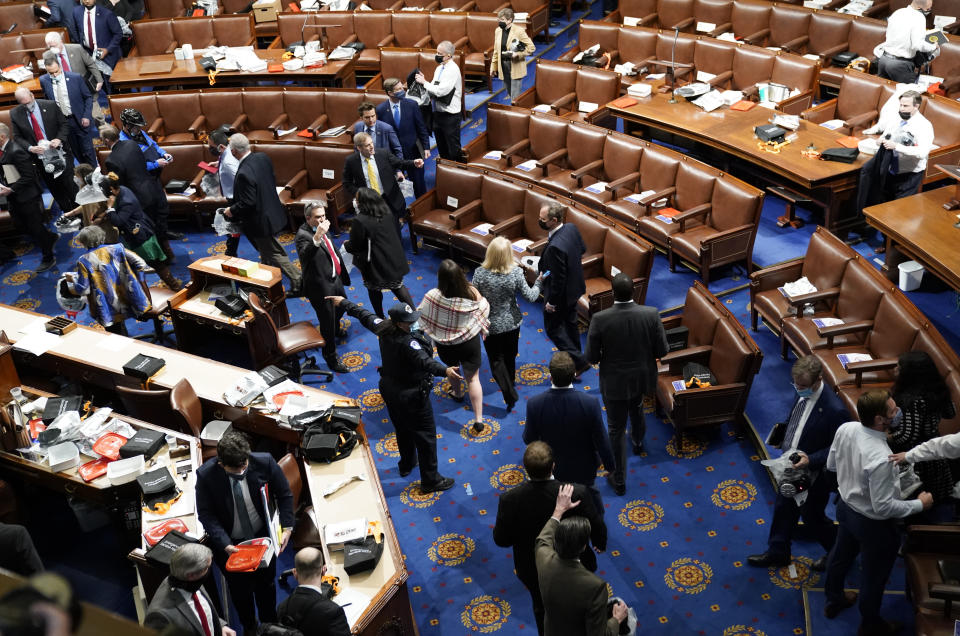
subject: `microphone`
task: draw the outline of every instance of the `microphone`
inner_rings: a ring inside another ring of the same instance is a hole
[[[305,38],[305,28],[311,17],[311,14],[308,13],[305,17],[304,21],[301,28],[301,41],[305,47],[306,43]]]
[[[17,27],[17,23],[13,23],[7,30],[3,31],[2,35],[4,35],[12,33],[15,28]]]
[[[677,43],[679,36],[679,27],[675,26],[674,28],[675,34],[674,40],[672,45],[671,58],[671,64],[667,71],[670,77],[671,97],[668,103],[677,103],[675,92],[676,87],[675,84],[675,52]]]

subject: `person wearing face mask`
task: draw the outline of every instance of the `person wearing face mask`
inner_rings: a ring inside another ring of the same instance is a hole
[[[214,559],[221,568],[230,591],[230,595],[246,635],[257,633],[258,616],[260,622],[276,622],[276,556],[269,565],[252,572],[235,573],[224,570],[228,556],[237,550],[236,544],[255,538],[267,536],[269,519],[264,508],[264,485],[278,512],[280,524],[283,529],[280,545],[281,553],[288,544],[294,520],[293,497],[287,480],[277,462],[267,453],[253,453],[245,436],[238,431],[228,431],[217,445],[217,456],[208,460],[197,470],[196,497],[198,518],[207,534]]]
[[[498,11],[498,28],[495,32],[493,50],[490,68],[491,75],[502,80],[509,96],[511,104],[515,102],[522,90],[522,81],[526,74],[525,56],[533,53],[535,48],[533,43],[522,26],[514,24],[514,11],[508,7]]]
[[[340,320],[344,312],[343,308],[338,308],[324,298],[328,296],[346,296],[345,285],[350,285],[350,277],[339,253],[328,234],[330,222],[326,217],[325,205],[317,201],[306,204],[304,211],[305,221],[298,230],[295,239],[295,244],[302,271],[303,291],[317,314],[319,329],[324,339],[323,356],[329,368],[336,373],[348,373],[349,369],[336,357],[336,338],[345,338],[347,334],[340,326]]]
[[[862,211],[864,207],[901,198],[915,194],[921,186],[926,169],[928,156],[933,146],[934,132],[932,125],[919,111],[923,96],[917,91],[909,90],[902,93],[898,99],[899,108],[884,107],[877,124],[863,131],[863,135],[878,135],[879,148],[876,155],[861,167],[858,191],[858,209]],[[876,248],[876,253],[884,253],[885,246]]]
[[[121,45],[122,37],[122,29],[115,13],[109,9],[97,4],[96,0],[81,0],[81,5],[74,8],[74,20],[80,42],[87,52],[96,60],[102,61],[101,72],[108,77],[122,55]],[[105,81],[104,86],[106,93],[110,92],[109,82]]]
[[[910,4],[893,12],[888,19],[885,40],[875,51],[878,55],[878,75],[883,78],[890,79],[899,83],[914,84],[919,76],[919,54],[933,54],[939,51],[939,45],[926,40],[926,21],[932,7],[932,0],[913,0]]]
[[[101,90],[103,83],[103,77],[94,60],[84,49],[80,44],[64,43],[61,34],[56,31],[47,31],[44,41],[48,49],[44,54],[52,53],[60,60],[61,68],[66,72],[73,72],[83,75],[92,94],[96,95]],[[71,39],[75,39],[72,32]]]
[[[204,582],[208,580],[213,558],[210,548],[200,544],[187,544],[178,548],[171,557],[169,568],[171,574],[162,580],[146,611],[144,626],[159,631],[171,627],[176,629],[178,634],[187,634],[193,636],[235,636],[236,632],[218,614],[211,597],[204,587]]]
[[[406,97],[406,92],[399,78],[387,78],[383,83],[383,88],[389,99],[376,107],[377,120],[391,125],[396,132],[402,151],[402,158],[409,160],[430,158],[430,135],[422,116],[420,108],[416,102]],[[419,198],[427,191],[423,167],[408,169],[408,174],[413,184],[415,196]]]
[[[775,445],[785,455],[799,454],[799,460],[793,464],[797,468],[805,468],[810,471],[812,483],[804,502],[799,507],[794,498],[776,494],[767,550],[763,553],[749,556],[746,562],[753,567],[781,567],[791,564],[791,539],[800,517],[828,554],[836,538],[836,526],[824,513],[831,492],[836,489],[835,473],[823,470],[837,427],[847,419],[847,413],[837,397],[822,380],[822,364],[816,356],[808,355],[796,361],[791,370],[793,390],[795,394],[784,429],[783,441]],[[827,556],[815,560],[812,566],[815,571],[825,570]]]
[[[452,61],[455,51],[453,43],[446,40],[439,43],[435,56],[436,66],[432,81],[428,82],[422,72],[415,74],[415,80],[431,96],[433,113],[432,117],[438,152],[441,158],[457,161],[464,161],[461,148],[460,129],[462,110],[462,79],[460,67]]]
[[[67,126],[70,144],[78,161],[93,164],[97,163],[92,141],[96,131],[92,125],[93,121],[92,110],[93,99],[84,80],[79,74],[64,72],[57,56],[52,53],[46,53],[42,59],[46,74],[39,77],[39,82],[47,99],[56,103],[64,116]]]
[[[897,429],[902,421],[902,413],[888,391],[883,389],[873,389],[862,394],[856,403],[859,420],[845,423],[837,430],[827,458],[826,468],[836,473],[840,497],[835,508],[839,525],[837,538],[828,558],[825,582],[826,603],[824,613],[827,618],[833,619],[843,610],[857,602],[858,593],[844,590],[845,576],[861,554],[859,606],[861,621],[858,633],[866,636],[895,634],[903,626],[883,619],[880,614],[883,591],[897,556],[900,541],[896,521],[932,507],[933,499],[929,492],[923,491],[913,500],[902,500],[898,470],[889,460],[891,453],[887,441],[888,433]]]

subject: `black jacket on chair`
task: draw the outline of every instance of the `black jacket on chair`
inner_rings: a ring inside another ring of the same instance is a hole
[[[272,163],[268,155],[258,152],[251,152],[242,159],[235,177],[233,202],[230,207],[233,218],[242,223],[245,235],[249,238],[260,238],[277,235],[287,224],[287,216],[286,211],[276,192],[276,180]]]
[[[350,628],[343,609],[331,600],[323,598],[316,590],[301,586],[297,586],[289,597],[280,603],[278,607],[278,615],[282,622],[285,617],[292,619],[291,626],[296,627],[306,636],[350,636]]]

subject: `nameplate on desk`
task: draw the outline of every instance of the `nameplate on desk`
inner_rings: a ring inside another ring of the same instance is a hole
[[[623,26],[636,26],[639,24],[640,18],[627,16],[623,16]]]

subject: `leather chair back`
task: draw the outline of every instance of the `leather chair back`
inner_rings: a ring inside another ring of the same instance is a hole
[[[157,94],[156,101],[159,116],[164,119],[164,130],[167,135],[175,133],[186,133],[201,112],[200,95],[196,92],[173,92],[169,93]]]
[[[232,125],[244,113],[242,93],[238,88],[233,90],[201,91],[200,96],[201,109],[206,119],[209,130],[214,130],[218,127],[225,124]]]
[[[700,293],[696,287],[691,286],[686,296],[682,315],[681,324],[688,328],[688,347],[710,345],[713,341],[715,332],[722,315],[716,304],[716,300],[712,295]]]
[[[771,52],[759,47],[749,46],[741,46],[736,49],[732,66],[733,72],[732,87],[737,90],[741,90],[751,87],[760,82],[769,80],[772,74],[776,56]]]
[[[890,286],[890,282],[878,280],[877,275],[867,269],[873,267],[868,263],[864,263],[857,259],[856,263],[851,263],[845,268],[843,277],[840,284],[840,291],[837,301],[835,314],[846,321],[870,320],[874,318],[877,308],[884,293]]]
[[[643,147],[639,145],[633,140],[621,134],[608,134],[603,149],[604,171],[608,182],[612,181],[631,173],[637,171],[643,151]]]
[[[170,397],[171,391],[168,389],[148,390],[132,388],[120,385],[116,385],[115,389],[126,414],[141,421],[159,425],[167,425],[171,414]],[[180,432],[189,433],[185,430]]]
[[[724,24],[731,22],[731,17],[734,3],[729,0],[694,0],[694,8],[693,13],[697,21],[705,22],[714,24],[718,27]]]
[[[524,207],[526,187],[507,179],[485,176],[481,186],[481,196],[483,211],[483,216],[486,221],[495,224],[508,219],[521,213]]]
[[[566,146],[567,122],[553,118],[532,116],[529,122],[528,134],[530,141],[530,155],[534,158],[541,158]]]
[[[495,30],[497,29],[498,18],[494,15],[489,15],[469,13],[466,22],[466,34],[469,40],[469,49],[472,51],[483,51],[492,50]]]
[[[897,358],[900,354],[911,350],[920,330],[920,324],[910,310],[910,303],[902,302],[897,291],[891,290],[884,294],[877,309],[872,330],[868,334],[866,344],[868,351],[876,358]]]
[[[771,11],[770,24],[770,37],[767,45],[778,46],[807,34],[811,15],[809,11],[799,7],[784,5],[774,5]]]
[[[658,19],[661,27],[667,29],[672,29],[677,25],[694,16],[694,0],[660,0],[658,3]]]
[[[421,12],[397,12],[393,14],[392,25],[397,47],[414,47],[429,33],[429,14]],[[407,74],[415,67],[411,66],[402,76],[405,80]]]
[[[185,15],[186,10],[192,6],[192,0],[144,0],[145,13],[145,17],[154,18],[171,18]]]
[[[619,10],[621,17],[631,17],[642,18],[651,14],[656,14],[658,11],[658,0],[620,0],[619,5]]]
[[[392,14],[388,12],[378,11],[356,11],[353,20],[354,28],[358,38],[368,49],[376,48],[382,41],[393,33]]]
[[[599,43],[601,52],[606,52],[617,50],[619,35],[621,29],[618,25],[605,22],[593,21],[584,21],[580,23],[579,34],[579,46],[580,50],[585,50]]]
[[[931,65],[931,75],[947,79],[951,78],[955,80],[960,76],[960,43],[954,42],[946,42],[941,45],[940,55],[935,58]],[[953,97],[956,92],[955,88],[947,95]],[[23,37],[26,45],[26,36]]]
[[[675,57],[675,61],[679,63],[693,63],[695,54],[696,37],[688,34],[681,33],[676,39]],[[669,61],[674,53],[674,33],[669,33],[659,32],[656,50],[656,58],[660,60]],[[658,67],[657,72],[663,72],[662,67]]]
[[[762,206],[762,198],[756,196],[755,192],[748,191],[740,182],[731,179],[721,177],[715,179],[711,202],[712,206],[709,217],[711,226],[718,230],[723,231],[746,225],[758,223]]]
[[[277,187],[281,187],[292,179],[298,172],[304,168],[304,146],[299,144],[285,143],[259,143],[254,148],[254,152],[262,152],[268,155],[273,165],[276,183]]]
[[[528,189],[525,197],[523,211],[523,225],[524,223],[523,235],[531,240],[536,241],[547,238],[548,232],[540,228],[538,222],[539,216],[539,212],[543,207],[557,201],[557,197],[538,190]]]
[[[326,112],[325,103],[325,92],[321,90],[307,90],[285,89],[283,93],[283,111],[287,114],[291,126],[295,126],[300,130],[305,129],[316,121],[318,116]],[[328,128],[324,125],[321,129]]]
[[[651,190],[659,191],[675,185],[679,163],[676,157],[654,146],[650,145],[644,148],[640,161],[640,166],[639,170],[641,175],[640,184],[640,191]]]
[[[0,110],[0,123],[3,123],[9,127],[7,128],[12,128],[12,125],[10,117],[10,110],[13,108],[5,108]]]
[[[567,129],[566,143],[568,151],[567,159],[569,167],[576,169],[602,158],[606,135],[604,131],[593,126],[570,123]]]
[[[34,48],[46,48],[45,39],[46,35],[51,31],[59,33],[63,41],[69,42],[69,36],[65,28],[60,27],[52,29],[43,29],[35,31],[28,31],[1,37],[0,40],[11,37],[22,39],[23,48],[31,49]],[[42,55],[40,60],[42,63]]]
[[[617,98],[620,94],[620,75],[611,70],[583,67],[577,70],[575,89],[578,101],[587,101],[603,105]]]
[[[251,345],[251,352],[256,368],[261,368],[270,364],[279,359],[281,348],[279,342],[278,330],[271,316],[264,308],[256,293],[250,292],[248,299],[253,315],[253,319],[247,320],[245,324]]]
[[[546,104],[552,103],[567,94],[576,92],[577,78],[577,67],[570,64],[552,62],[542,59],[537,62],[535,82],[536,96],[537,103]]]
[[[580,233],[586,246],[586,251],[583,256],[584,260],[592,255],[603,253],[603,248],[606,236],[608,232],[608,225],[600,221],[595,215],[584,210],[568,208],[566,216],[565,222],[571,222],[576,226]]]
[[[171,43],[177,41],[174,32],[172,20],[166,18],[153,20],[138,20],[133,22],[131,26],[139,55],[143,56],[164,54]]]
[[[466,13],[447,12],[443,13],[437,12],[432,12],[429,17],[429,32],[433,44],[436,45],[445,40],[447,40],[456,45],[461,39],[466,37]],[[463,48],[463,43],[458,48]]]
[[[725,317],[718,321],[714,335],[708,366],[716,378],[719,385],[736,383],[747,381],[751,365],[753,350],[746,341],[743,333],[732,322]]]
[[[813,14],[810,18],[807,50],[812,53],[819,54],[843,44],[847,42],[852,20],[845,16],[826,11],[822,11]]]
[[[941,147],[952,145],[960,142],[960,109],[955,101],[940,97],[932,97],[925,94],[921,108],[921,113],[930,121],[934,131],[934,144]]]
[[[203,425],[202,405],[190,382],[184,377],[170,389],[170,406],[172,410],[174,420],[179,420],[179,429],[193,436],[199,438]]]
[[[632,233],[608,231],[605,236],[603,252],[604,276],[609,279],[613,278],[611,267],[615,267],[632,278],[649,278],[653,260],[653,249]]]
[[[342,174],[346,158],[356,151],[352,146],[347,147],[328,144],[308,144],[303,146],[303,166],[308,170],[308,183],[312,189],[330,189],[342,182]]]
[[[31,2],[5,2],[0,5],[0,32],[5,32],[9,30],[12,32],[19,32],[40,29],[44,26],[34,12],[34,4]]]
[[[212,21],[213,29],[213,34],[218,46],[245,46],[251,44],[255,37],[255,30],[253,13],[237,15],[222,15],[215,18],[208,18]]]
[[[352,126],[359,118],[357,109],[363,100],[363,94],[359,92],[350,92],[330,91],[325,94],[324,105],[329,127],[346,126],[352,131]]]
[[[247,126],[250,131],[265,131],[284,111],[284,100],[279,96],[277,88],[267,87],[262,88],[256,87],[243,88],[242,98],[244,111],[247,115]]]
[[[858,18],[852,21],[848,34],[848,50],[871,59],[875,58],[873,52],[877,45],[883,42],[886,36],[886,25],[883,21],[866,18]]]
[[[845,120],[859,114],[871,111],[879,111],[879,103],[882,81],[878,81],[875,77],[858,73],[848,73],[844,74],[837,100],[836,118]]]
[[[718,75],[726,71],[732,70],[734,53],[737,48],[735,44],[711,38],[696,40],[694,62],[696,71],[701,71],[715,75]]]
[[[831,233],[818,231],[811,236],[802,267],[802,274],[819,290],[824,290],[839,286],[847,266],[854,257],[849,247]]]
[[[323,30],[318,26],[326,26],[327,42],[328,49],[332,49],[346,42],[354,34],[353,17],[353,12],[345,11],[338,12],[318,12],[310,14],[308,18],[304,18],[301,14],[296,13],[290,14],[296,19],[292,21],[296,29],[296,41],[300,40],[300,32],[303,28],[303,41],[320,40]],[[303,27],[305,19],[309,19],[305,30]],[[283,18],[285,14],[279,14],[279,18]]]
[[[174,161],[163,169],[161,180],[166,183],[174,179],[180,179],[190,182],[194,179],[200,170],[197,164],[201,161],[209,161],[215,159],[209,153],[205,144],[195,143],[169,144],[163,147],[173,156]]]
[[[731,20],[733,27],[733,31],[737,37],[748,37],[770,27],[772,3],[760,2],[754,2],[750,0],[734,0],[731,15]],[[755,44],[762,44],[761,41]]]
[[[953,350],[940,333],[927,322],[921,328],[912,347],[913,351],[923,351],[928,353],[948,386],[954,405],[960,404],[960,362]],[[960,429],[960,413],[949,420],[940,420],[940,435],[950,434]]]
[[[281,457],[277,462],[287,481],[293,496],[293,508],[295,511],[299,508],[303,486],[303,481],[298,462],[293,453],[288,453]]]
[[[676,188],[675,200],[677,209],[686,210],[711,201],[713,194],[716,179],[714,173],[699,165],[694,165],[687,161],[681,161],[678,168],[675,182]]]
[[[488,148],[502,150],[521,140],[528,138],[531,115],[527,112],[517,109],[506,109],[497,108],[487,110],[487,140]]]
[[[368,101],[372,103],[376,106],[384,102],[388,99],[385,93],[381,90],[373,90],[371,91],[363,91],[363,97],[364,101]],[[399,78],[397,79],[405,80],[405,78]]]
[[[197,50],[205,48],[216,43],[213,26],[213,18],[204,16],[205,17],[184,17],[171,20],[173,32],[173,39],[179,47],[185,44],[190,44]],[[240,16],[241,19],[246,18],[245,23],[251,18],[247,16]],[[222,16],[228,20],[235,16]]]
[[[0,63],[4,67],[19,64],[24,64],[28,62],[28,55],[22,52],[16,53],[13,51],[23,51],[26,47],[20,34],[13,34],[0,37]],[[46,47],[42,42],[40,46]]]
[[[793,89],[798,89],[802,91],[816,88],[819,66],[818,62],[795,55],[778,55],[774,60],[770,81],[785,85]]]
[[[481,172],[469,170],[459,165],[447,162],[438,165],[436,176],[437,205],[453,209],[463,206],[482,197],[481,189],[485,179]]]
[[[645,60],[656,57],[658,36],[657,32],[653,30],[620,28],[617,46],[621,62],[631,62],[641,68]],[[651,72],[657,72],[660,70],[651,67]]]

